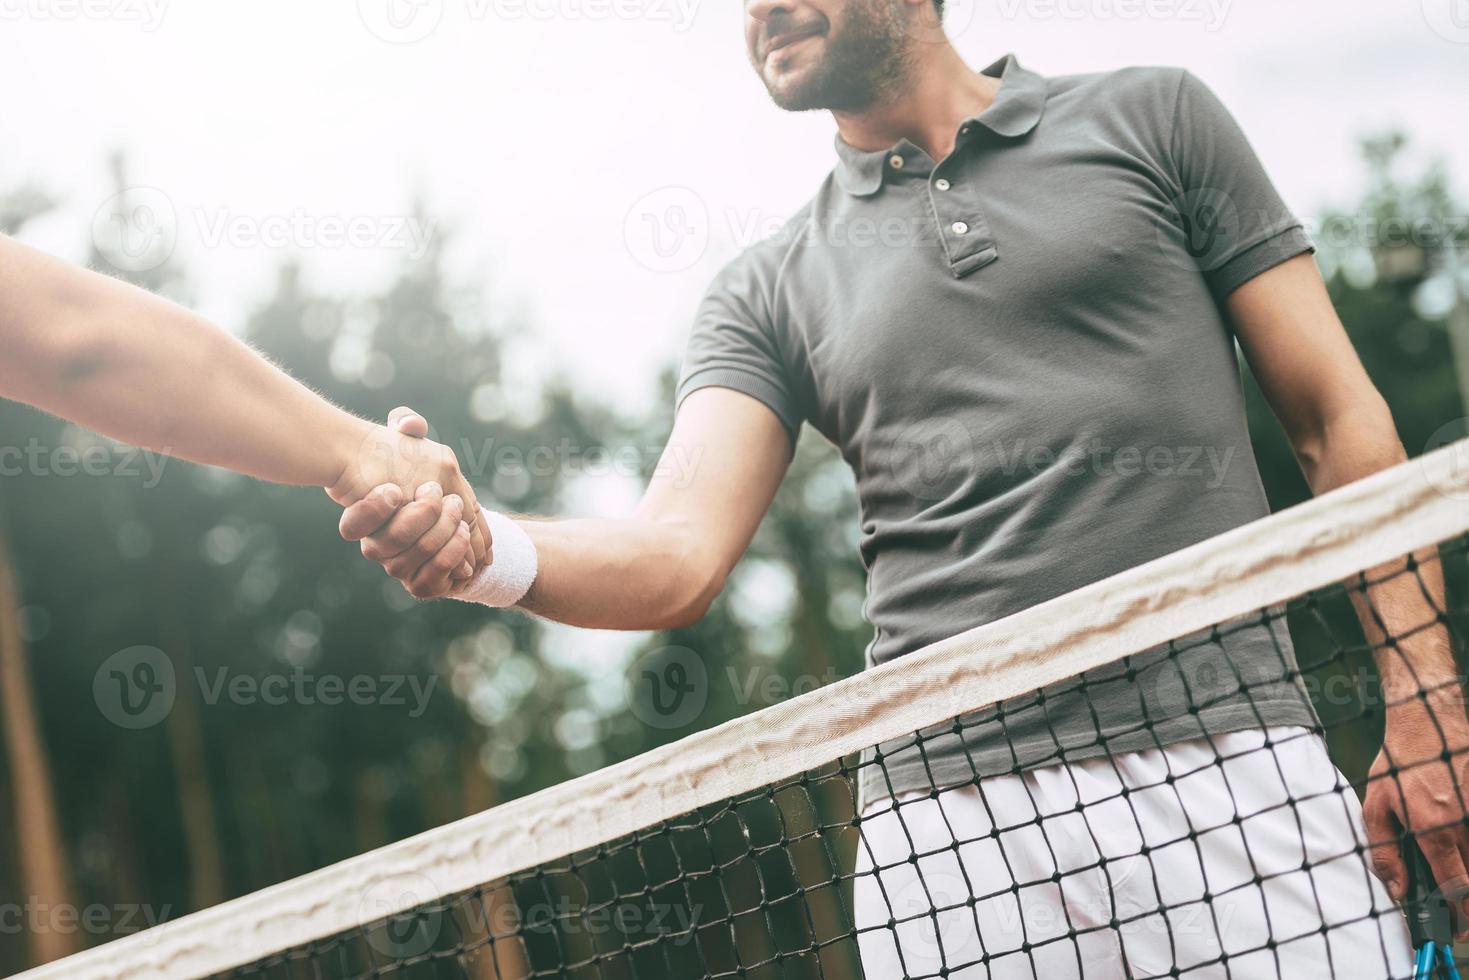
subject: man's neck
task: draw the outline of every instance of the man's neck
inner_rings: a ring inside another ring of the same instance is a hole
[[[1000,80],[975,71],[967,65],[950,44],[934,45],[913,64],[911,74],[902,91],[863,112],[851,114],[834,113],[842,139],[856,149],[870,151],[886,149],[905,138],[921,148],[935,161],[941,161],[953,151],[958,127],[965,120],[981,113],[991,105],[1000,87]]]

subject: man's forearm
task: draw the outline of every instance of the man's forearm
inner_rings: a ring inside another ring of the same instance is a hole
[[[333,406],[265,361],[240,341],[179,306],[117,280],[80,269],[0,236],[0,339],[6,354],[0,361],[0,395],[32,404],[119,440],[198,462],[223,466],[278,483],[328,487],[337,479],[372,430],[370,425]]]
[[[698,535],[681,524],[633,518],[624,520],[519,521],[534,543],[540,561],[537,578],[519,608],[551,620],[588,629],[651,630],[683,627],[702,617],[725,579],[692,546]]]
[[[1463,698],[1448,632],[1441,620],[1446,601],[1443,571],[1432,549],[1416,556],[1416,570],[1407,572],[1402,559],[1368,571],[1369,587],[1352,595],[1379,668],[1386,703],[1391,717],[1404,716],[1421,720],[1424,696],[1435,709],[1446,709],[1456,725],[1463,715]],[[1370,406],[1324,427],[1318,439],[1298,450],[1305,473],[1315,494],[1325,493],[1407,460],[1407,456],[1385,406]]]

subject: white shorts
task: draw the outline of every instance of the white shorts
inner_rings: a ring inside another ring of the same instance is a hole
[[[861,957],[869,980],[983,980],[1168,977],[1300,980],[1304,978],[1410,978],[1414,961],[1404,918],[1369,869],[1357,795],[1331,762],[1322,738],[1302,728],[1278,728],[1229,734],[1167,747],[990,778],[938,794],[915,794],[878,802],[864,811],[854,896]]]

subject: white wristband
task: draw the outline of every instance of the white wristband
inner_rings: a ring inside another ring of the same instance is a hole
[[[538,572],[538,557],[534,544],[521,526],[504,514],[483,510],[480,515],[491,539],[492,561],[461,591],[451,596],[462,601],[473,602],[496,608],[509,608],[520,602],[530,590]]]

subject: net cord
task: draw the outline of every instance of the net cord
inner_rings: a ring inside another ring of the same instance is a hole
[[[1469,531],[1469,444],[1468,439],[1240,528],[841,681],[574,780],[326,868],[19,975],[17,980],[145,980],[207,976],[372,923],[429,902],[525,871],[721,801],[1110,663],[1114,660],[1279,604]]]

